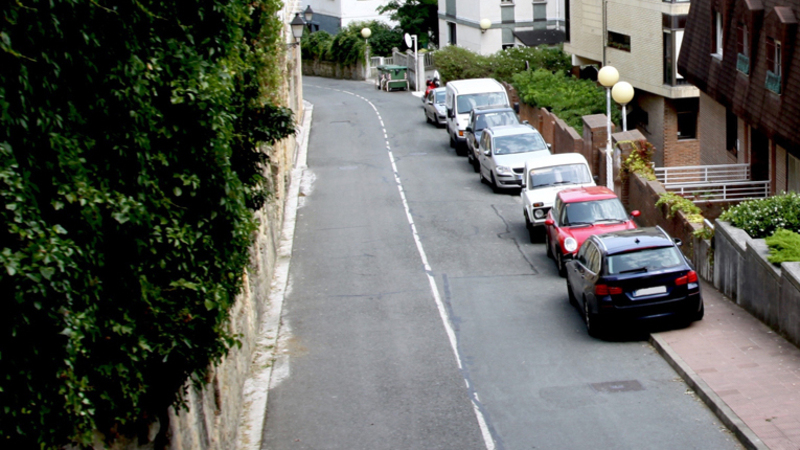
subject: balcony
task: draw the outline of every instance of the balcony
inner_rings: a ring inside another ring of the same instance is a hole
[[[769,90],[779,95],[781,94],[781,75],[773,73],[773,72],[768,70],[767,73],[765,83],[765,87]]]
[[[737,64],[736,69],[746,75],[749,75],[749,68],[750,58],[741,53],[738,53],[737,58]]]

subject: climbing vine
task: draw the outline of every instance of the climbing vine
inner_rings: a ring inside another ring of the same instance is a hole
[[[206,367],[238,342],[226,329],[229,308],[240,289],[255,227],[253,213],[269,195],[262,173],[270,155],[265,146],[294,132],[291,111],[279,104],[282,44],[279,0],[125,0],[121,1],[19,0],[0,5],[0,252],[3,313],[0,317],[0,441],[4,448],[60,448],[69,441],[88,446],[96,429],[111,443],[117,436],[135,434],[172,405],[181,405],[181,389],[188,376],[201,380]],[[165,445],[165,422],[156,447]]]

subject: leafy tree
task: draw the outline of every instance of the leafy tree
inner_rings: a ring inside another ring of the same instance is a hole
[[[424,48],[428,47],[429,42],[438,43],[438,0],[391,0],[386,4],[376,9],[380,14],[389,13],[391,19],[398,22],[401,30],[406,33],[418,35],[420,47]]]
[[[237,340],[227,329],[228,310],[240,290],[255,226],[253,211],[261,207],[270,191],[262,174],[270,156],[266,145],[294,132],[291,111],[278,105],[282,45],[279,0],[128,0],[109,2],[62,0],[4,1],[0,7],[0,260],[0,292],[4,292],[0,322],[0,441],[5,449],[58,448],[71,441],[88,446],[96,428],[109,440],[135,433],[158,416],[164,418],[156,449],[165,444],[167,406],[180,403],[181,388],[189,376],[201,381],[208,364],[219,359]]]
[[[369,40],[370,52],[372,56],[392,56],[392,48],[400,48],[403,44],[403,32],[398,28],[393,28],[383,22],[373,21],[366,25],[371,29],[372,34]]]

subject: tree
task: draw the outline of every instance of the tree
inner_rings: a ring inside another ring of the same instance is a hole
[[[403,32],[417,35],[419,40],[419,46],[427,49],[429,42],[438,43],[438,0],[391,0],[385,5],[376,9],[380,13],[391,13],[390,18],[398,22]]]

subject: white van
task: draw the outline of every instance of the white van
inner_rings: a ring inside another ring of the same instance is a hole
[[[465,130],[468,123],[470,111],[476,107],[493,105],[502,106],[510,106],[507,94],[504,88],[498,81],[488,78],[477,79],[457,80],[448,82],[446,86],[446,95],[445,104],[447,111],[446,127],[449,135],[450,146],[456,148],[456,153],[462,156],[466,154],[466,143]]]
[[[526,226],[530,229],[544,224],[548,212],[552,207],[557,193],[565,189],[592,186],[596,184],[587,161],[580,153],[562,153],[560,154],[546,155],[526,161],[522,183],[521,195]]]

